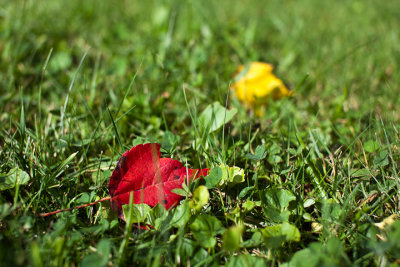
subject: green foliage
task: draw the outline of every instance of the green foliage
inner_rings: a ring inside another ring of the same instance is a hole
[[[210,189],[214,188],[215,186],[219,184],[222,180],[223,175],[222,170],[220,167],[216,166],[210,170],[208,175],[204,178],[206,187]]]
[[[181,228],[185,226],[189,220],[191,215],[190,213],[190,209],[189,202],[188,203],[187,201],[180,205],[174,210],[172,218],[169,222],[173,227]]]
[[[198,241],[200,245],[206,248],[212,248],[216,245],[216,241],[215,236],[222,233],[223,229],[222,223],[218,219],[210,215],[202,214],[197,216],[195,220],[191,223],[190,227],[196,240]]]
[[[206,186],[200,185],[200,186],[196,188],[193,194],[192,201],[191,199],[190,204],[191,208],[192,208],[197,211],[201,209],[202,207],[208,203],[209,199],[209,192]]]
[[[164,134],[161,144],[162,148],[171,153],[175,149],[178,142],[180,138],[169,131],[165,131]]]
[[[228,110],[222,106],[219,102],[214,102],[214,103],[207,106],[200,115],[199,117],[199,121],[200,127],[204,133],[211,133],[219,129],[231,120],[237,112],[238,111],[234,108]]]
[[[265,146],[261,145],[258,145],[256,149],[254,155],[249,153],[246,156],[247,158],[255,161],[259,161],[265,158],[266,156]]]
[[[261,230],[262,234],[264,238],[265,245],[269,248],[277,248],[281,246],[283,242],[296,241],[300,241],[300,233],[296,226],[290,224],[286,222],[285,223],[269,226]]]
[[[233,186],[239,183],[241,183],[245,181],[245,177],[244,170],[236,166],[231,167],[224,164],[219,165],[219,166],[222,172],[222,176],[221,181],[220,183],[225,184],[229,186]]]
[[[16,167],[12,169],[6,174],[2,174],[0,177],[0,190],[4,190],[14,188],[15,186],[24,185],[28,183],[30,179],[29,175],[26,172]]]
[[[295,253],[289,264],[285,264],[284,266],[345,266],[350,265],[349,260],[339,240],[335,238],[330,238],[326,244],[315,243],[311,243],[309,247],[305,249],[299,251]]]
[[[132,204],[132,210],[130,216],[130,221],[133,223],[139,223],[137,224],[144,223],[148,223],[148,219],[151,209],[151,207],[146,204],[142,203],[140,204]],[[126,220],[128,221],[130,205],[123,205],[122,207],[125,219]]]
[[[265,266],[265,264],[264,260],[260,257],[254,256],[247,254],[243,254],[233,257],[232,257],[227,266],[231,267],[238,266],[249,266],[260,267]]]
[[[95,252],[91,253],[84,257],[81,263],[84,266],[96,267],[99,266],[107,266],[108,264],[108,260],[111,250],[111,242],[107,239],[102,239],[98,244]]]
[[[235,252],[235,251],[239,250],[241,241],[242,241],[242,234],[244,229],[244,225],[236,225],[231,227],[226,230],[223,236],[223,241],[224,249],[231,252]]]
[[[289,203],[297,199],[290,191],[283,189],[274,188],[270,188],[261,193],[261,198],[263,202],[263,207],[265,215],[271,220],[277,222],[287,222],[291,213],[289,209]]]
[[[400,231],[399,220],[388,223],[385,219],[400,213],[399,139],[400,119],[398,109],[400,98],[395,97],[400,83],[399,17],[400,3],[395,1],[337,0],[333,9],[331,2],[314,0],[295,1],[225,0],[217,1],[116,1],[106,0],[66,1],[1,1],[0,42],[0,263],[5,266],[258,266],[384,266],[398,263]],[[119,219],[108,201],[43,218],[37,214],[78,206],[109,196],[108,180],[122,153],[134,145],[147,142],[161,143],[163,156],[174,158],[193,168],[210,168],[208,175],[174,192],[185,197],[179,205],[169,210],[161,206],[125,205],[124,212],[129,224]],[[274,73],[294,92],[291,98],[269,102],[262,117],[256,117],[232,96],[230,90],[237,67],[254,61],[268,62],[274,64]]]

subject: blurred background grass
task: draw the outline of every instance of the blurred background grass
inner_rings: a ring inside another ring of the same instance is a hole
[[[136,109],[125,116],[121,131],[122,138],[132,138],[132,134],[158,138],[159,127],[182,131],[184,125],[191,124],[182,92],[183,87],[187,88],[191,108],[201,109],[214,100],[224,103],[234,73],[238,65],[254,61],[266,61],[275,65],[275,72],[290,88],[295,89],[295,97],[288,103],[277,102],[260,121],[286,121],[281,118],[293,118],[299,128],[335,126],[338,135],[348,135],[352,140],[372,119],[379,118],[398,120],[397,106],[400,98],[394,97],[399,91],[398,63],[400,59],[399,36],[399,3],[395,1],[342,1],[332,2],[308,0],[304,1],[218,1],[119,1],[29,1],[2,1],[0,87],[3,92],[0,98],[1,119],[4,123],[19,112],[20,89],[24,91],[25,112],[32,126],[34,114],[40,117],[44,114],[60,115],[60,107],[64,106],[69,86],[84,54],[88,53],[74,83],[66,110],[75,116],[96,119],[106,105],[119,111],[119,116],[135,105]],[[84,140],[94,128],[85,122],[81,128]],[[245,112],[241,112],[238,121],[248,122],[249,118]],[[133,90],[127,89],[135,76]],[[41,123],[46,118],[37,118]],[[76,126],[81,120],[74,120]]]
[[[41,80],[43,97],[47,104],[55,105],[64,97],[72,76],[85,51],[89,50],[72,96],[77,106],[86,96],[90,107],[118,98],[123,94],[135,72],[139,70],[135,85],[135,93],[149,92],[151,101],[158,98],[161,92],[170,92],[174,104],[182,103],[181,84],[188,84],[194,91],[200,102],[210,97],[219,100],[224,97],[237,65],[253,61],[266,61],[274,64],[279,74],[291,88],[295,88],[305,75],[309,75],[306,85],[298,89],[296,98],[298,108],[313,108],[312,112],[323,114],[329,111],[338,101],[342,101],[346,110],[352,110],[361,116],[371,111],[390,116],[399,100],[392,95],[398,91],[399,75],[396,70],[400,59],[399,36],[399,10],[397,1],[332,1],[221,1],[217,3],[213,1],[119,1],[41,1],[3,1],[1,13],[1,87],[4,92],[1,99],[3,113],[13,111],[13,100],[18,102],[18,88],[23,87],[26,96],[31,96],[30,105],[38,106],[36,95]],[[41,79],[42,68],[51,50],[51,56],[45,79]]]

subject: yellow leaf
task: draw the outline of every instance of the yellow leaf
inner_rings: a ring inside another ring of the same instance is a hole
[[[386,227],[391,225],[397,220],[399,216],[397,214],[393,214],[383,220],[382,222],[378,223],[374,223],[374,225],[382,230],[386,228]]]
[[[231,86],[238,100],[244,103],[247,108],[252,108],[257,115],[261,115],[261,107],[267,104],[270,99],[276,100],[286,96],[290,96],[291,92],[284,84],[283,82],[272,73],[273,67],[271,64],[259,62],[253,62],[247,67],[243,66],[239,66],[238,73],[235,78],[236,82]]]

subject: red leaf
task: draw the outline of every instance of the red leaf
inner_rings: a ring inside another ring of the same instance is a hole
[[[178,204],[182,197],[170,191],[176,188],[182,188],[182,183],[191,181],[201,176],[207,175],[208,169],[189,169],[183,166],[179,161],[168,158],[160,158],[160,144],[151,144],[138,145],[125,152],[119,160],[109,182],[109,189],[111,197],[111,205],[121,219],[124,219],[121,206],[125,204],[129,204],[130,193],[133,192],[133,204],[145,203],[152,207],[160,203],[167,209]]]

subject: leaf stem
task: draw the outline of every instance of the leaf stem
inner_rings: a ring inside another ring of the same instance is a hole
[[[75,207],[68,208],[66,209],[62,209],[46,213],[42,213],[37,216],[41,217],[45,217],[53,215],[59,213],[76,209],[84,208],[85,207],[92,206],[96,204],[104,201],[112,199],[111,198],[111,196],[107,197],[106,197],[94,202],[89,203]]]

